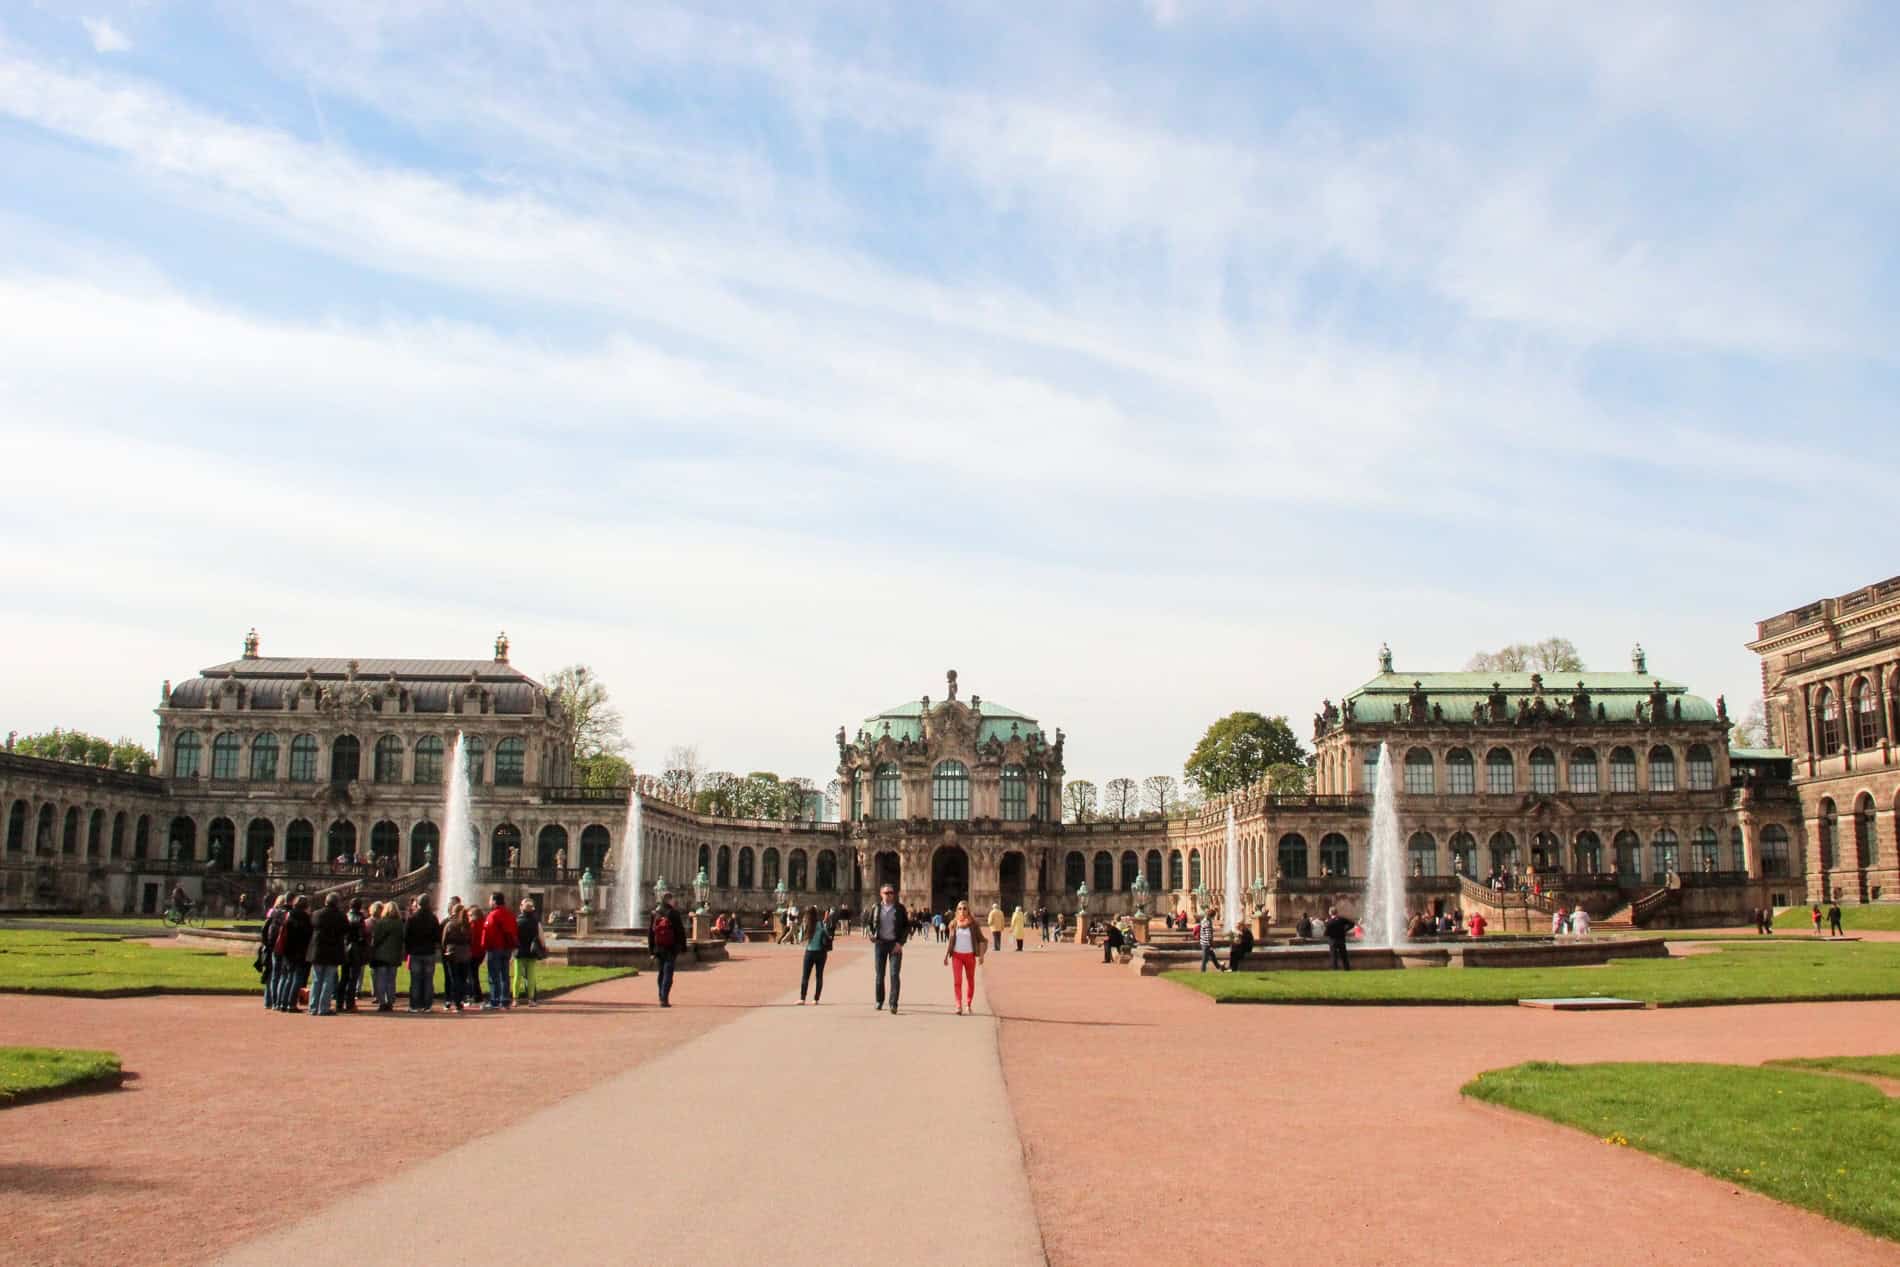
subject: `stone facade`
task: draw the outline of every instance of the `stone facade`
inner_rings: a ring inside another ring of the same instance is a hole
[[[1876,901],[1900,898],[1900,841],[1895,834],[1900,808],[1900,756],[1894,751],[1900,731],[1900,576],[1846,594],[1819,600],[1758,622],[1756,639],[1747,645],[1761,657],[1763,694],[1773,740],[1792,758],[1809,900]]]

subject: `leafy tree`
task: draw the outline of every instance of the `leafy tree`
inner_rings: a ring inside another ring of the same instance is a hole
[[[1311,767],[1302,763],[1278,763],[1268,769],[1267,776],[1271,793],[1286,795],[1305,795],[1311,791]]]
[[[591,788],[627,787],[632,783],[634,772],[631,762],[617,754],[603,752],[592,756],[580,757],[575,760],[575,778],[580,786]]]
[[[561,669],[550,676],[547,686],[550,696],[558,701],[570,725],[573,738],[573,754],[578,768],[580,762],[604,754],[623,755],[627,746],[622,729],[622,715],[612,703],[608,689],[586,664],[574,664]]]
[[[843,818],[842,794],[845,789],[842,781],[833,777],[825,786],[825,814],[834,815]]]
[[[1308,756],[1284,716],[1268,716],[1241,710],[1212,723],[1183,766],[1187,782],[1205,796],[1213,796],[1254,784],[1276,765],[1305,764]]]
[[[1751,703],[1742,719],[1734,725],[1731,742],[1736,748],[1766,748],[1775,746],[1764,700],[1757,699]]]
[[[1150,776],[1143,781],[1144,806],[1149,812],[1165,817],[1179,807],[1180,794],[1178,781],[1171,775]]]
[[[1584,671],[1585,666],[1574,644],[1567,638],[1553,636],[1536,642],[1509,644],[1498,651],[1476,653],[1467,664],[1467,671],[1500,672],[1537,672],[1546,674]]]
[[[128,738],[112,741],[81,731],[56,729],[22,737],[9,736],[9,748],[24,755],[137,773],[151,773],[158,763],[150,750]]]
[[[1104,817],[1116,819],[1126,819],[1138,815],[1140,807],[1140,787],[1136,780],[1129,778],[1116,778],[1108,781],[1104,787],[1102,804]]]
[[[1079,823],[1090,821],[1096,816],[1097,788],[1093,783],[1085,780],[1072,780],[1064,782],[1062,796],[1062,808],[1066,822]]]
[[[678,795],[689,798],[697,791],[705,770],[696,745],[676,745],[668,750],[664,765],[663,782]]]
[[[734,817],[734,790],[739,781],[736,775],[725,771],[714,771],[705,774],[700,780],[698,789],[694,797],[694,809],[699,813],[719,817]]]

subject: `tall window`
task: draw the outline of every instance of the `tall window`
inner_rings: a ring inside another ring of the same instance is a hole
[[[1296,833],[1289,833],[1281,838],[1278,844],[1278,869],[1283,877],[1294,879],[1305,878],[1308,874],[1308,847],[1304,837]]]
[[[254,818],[248,826],[246,833],[245,867],[251,871],[261,871],[268,868],[274,843],[274,827],[270,820],[263,818]]]
[[[311,863],[314,859],[314,828],[308,820],[297,819],[288,824],[285,835],[285,854],[287,863]]]
[[[761,887],[774,891],[780,879],[781,865],[781,856],[776,848],[767,847],[763,852],[761,858]]]
[[[504,823],[495,828],[491,838],[490,866],[497,868],[522,865],[520,852],[522,837],[520,829],[511,823]]]
[[[932,800],[932,818],[944,821],[963,821],[968,819],[970,807],[969,776],[966,768],[960,761],[946,760],[937,765],[933,775]]]
[[[1694,745],[1689,749],[1686,759],[1687,784],[1690,790],[1712,790],[1715,785],[1715,769],[1711,751],[1706,745]]]
[[[487,751],[485,738],[477,735],[465,735],[462,740],[464,749],[468,781],[471,786],[479,786],[484,782]]]
[[[1350,844],[1342,834],[1329,833],[1322,837],[1319,845],[1320,863],[1324,873],[1330,876],[1346,876],[1351,874]]]
[[[1073,894],[1086,879],[1086,865],[1084,857],[1079,851],[1071,851],[1065,856],[1064,873],[1064,888],[1066,893]]]
[[[1458,832],[1453,835],[1449,843],[1449,850],[1453,869],[1455,873],[1466,876],[1474,876],[1476,864],[1476,840],[1469,832]]]
[[[239,768],[241,744],[238,735],[232,732],[224,732],[215,737],[212,747],[212,778],[219,780],[236,780],[239,776]]]
[[[495,751],[494,782],[496,786],[520,786],[524,784],[525,766],[525,741],[516,736],[498,741]]]
[[[1573,847],[1574,861],[1574,870],[1578,873],[1587,875],[1599,873],[1602,869],[1602,850],[1600,840],[1596,833],[1587,830],[1578,833]]]
[[[1458,748],[1451,751],[1446,757],[1447,775],[1447,791],[1453,795],[1469,795],[1475,793],[1475,765],[1471,754],[1467,749]]]
[[[1433,795],[1435,790],[1434,763],[1431,752],[1422,748],[1414,748],[1407,752],[1404,764],[1404,791],[1409,795]]]
[[[415,748],[413,780],[416,784],[429,785],[440,784],[443,780],[444,743],[439,736],[425,736],[418,740]]]
[[[393,783],[402,781],[404,748],[401,738],[394,735],[386,735],[379,738],[374,748],[374,781],[378,783]]]
[[[1529,762],[1530,766],[1532,792],[1552,796],[1557,790],[1557,768],[1554,756],[1550,750],[1545,748],[1537,748],[1531,753]]]
[[[313,735],[304,734],[294,737],[290,748],[289,777],[292,782],[315,782],[317,775],[318,743]]]
[[[1832,869],[1838,866],[1838,815],[1835,803],[1831,798],[1822,798],[1817,826],[1822,867],[1826,869]]]
[[[1495,795],[1509,795],[1515,793],[1515,769],[1512,754],[1506,749],[1498,748],[1490,751],[1487,756],[1487,793]]]
[[[1149,889],[1157,894],[1163,890],[1163,869],[1162,856],[1159,850],[1149,850],[1144,860],[1144,870]]]
[[[279,741],[274,734],[263,734],[254,738],[251,751],[250,774],[251,781],[274,781],[277,777],[279,750]]]
[[[1004,766],[1001,772],[1001,805],[1002,817],[1009,821],[1024,821],[1028,816],[1027,780],[1024,768],[1018,765]]]
[[[1617,876],[1621,879],[1633,881],[1640,876],[1641,864],[1641,852],[1640,839],[1634,832],[1626,830],[1617,833],[1613,843]]]
[[[1040,821],[1051,821],[1051,784],[1049,772],[1045,769],[1039,769],[1037,773],[1037,786],[1036,819]]]
[[[1178,851],[1170,851],[1168,858],[1168,890],[1178,892],[1184,888],[1184,874],[1183,855]]]
[[[1096,893],[1108,893],[1114,891],[1114,870],[1113,859],[1107,851],[1098,851],[1093,858],[1091,885]]]
[[[1712,828],[1702,827],[1693,832],[1691,844],[1691,865],[1696,873],[1713,873],[1720,870],[1719,839]]]
[[[342,735],[333,740],[331,763],[331,783],[336,784],[348,783],[356,780],[360,773],[360,743],[354,736]]]
[[[730,847],[722,845],[718,848],[714,883],[715,887],[722,888],[731,888],[732,872],[732,856]]]
[[[1736,872],[1747,872],[1747,864],[1744,835],[1742,827],[1737,826],[1731,828],[1732,870]]]
[[[1789,873],[1789,841],[1785,829],[1774,823],[1762,828],[1759,839],[1762,873],[1764,877],[1786,877]]]
[[[1620,747],[1613,750],[1609,761],[1610,777],[1610,790],[1612,794],[1633,793],[1637,791],[1636,763],[1633,751],[1628,748]]]
[[[1665,879],[1669,873],[1680,869],[1679,852],[1679,839],[1673,831],[1666,829],[1659,829],[1654,838],[1652,850],[1652,878],[1659,881]]]
[[[754,872],[755,858],[753,851],[750,847],[741,847],[738,857],[738,888],[748,890],[754,887],[755,876]]]
[[[375,858],[395,858],[399,856],[401,837],[400,830],[397,824],[391,821],[385,820],[376,823],[372,828],[370,839],[370,855]]]
[[[1839,701],[1831,690],[1822,687],[1818,699],[1819,726],[1818,731],[1819,748],[1821,756],[1831,756],[1840,749],[1841,733]]]
[[[198,734],[188,731],[178,735],[174,740],[173,761],[173,777],[183,779],[199,777],[202,743]]]
[[[1197,891],[1203,887],[1203,879],[1202,856],[1198,850],[1190,850],[1188,858],[1189,875],[1188,880],[1190,890]]]
[[[1121,877],[1120,889],[1124,891],[1131,890],[1140,871],[1140,861],[1137,855],[1132,851],[1124,851],[1121,857],[1120,867]]]
[[[1879,718],[1877,698],[1864,678],[1856,685],[1854,694],[1855,712],[1855,747],[1865,751],[1874,748],[1878,741],[1878,726]]]
[[[1676,790],[1676,765],[1672,750],[1662,744],[1652,748],[1649,756],[1650,790],[1658,792],[1668,792]]]
[[[1576,749],[1570,756],[1570,789],[1573,793],[1592,794],[1599,792],[1599,773],[1596,752],[1591,749]]]
[[[1416,876],[1434,876],[1438,874],[1437,865],[1437,848],[1435,839],[1429,833],[1420,831],[1413,834],[1408,843],[1408,869],[1410,874]]]
[[[1363,750],[1363,779],[1361,787],[1362,791],[1369,794],[1376,788],[1378,779],[1379,749],[1375,747],[1368,747]]]
[[[413,870],[424,866],[430,859],[439,857],[439,828],[432,822],[422,821],[415,824],[411,829],[409,869]]]
[[[819,892],[834,892],[837,888],[837,864],[835,855],[832,850],[827,849],[819,851],[816,857],[816,887]]]
[[[1877,842],[1874,804],[1870,796],[1864,793],[1857,800],[1855,808],[1855,838],[1859,866],[1868,867],[1877,865]]]
[[[788,854],[787,865],[788,874],[787,881],[788,889],[797,892],[805,891],[808,887],[808,856],[805,850],[797,849]],[[821,866],[824,855],[820,854]]]
[[[901,777],[896,764],[886,763],[876,767],[873,784],[873,818],[880,820],[895,820],[901,815]]]
[[[1494,871],[1505,872],[1514,872],[1518,869],[1517,846],[1513,835],[1507,832],[1498,832],[1493,835],[1489,843],[1492,867]]]

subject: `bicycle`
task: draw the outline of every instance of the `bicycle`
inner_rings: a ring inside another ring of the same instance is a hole
[[[166,927],[190,926],[197,928],[206,928],[207,918],[203,905],[196,905],[185,911],[180,911],[176,906],[168,907],[165,911],[163,917]]]

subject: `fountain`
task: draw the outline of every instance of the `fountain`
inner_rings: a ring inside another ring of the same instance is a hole
[[[460,896],[465,901],[474,901],[476,896],[476,845],[471,821],[467,750],[465,736],[458,732],[452,755],[445,798],[444,825],[439,862],[436,907],[437,914],[445,913],[445,904],[451,896]]]
[[[1225,845],[1225,874],[1223,900],[1223,923],[1228,931],[1237,930],[1244,917],[1241,894],[1241,871],[1239,855],[1236,819],[1232,803],[1227,806]]]
[[[643,928],[643,844],[641,827],[642,799],[636,785],[630,789],[625,829],[623,833],[622,850],[616,877],[617,892],[620,908],[620,924],[630,932]]]
[[[1389,746],[1381,743],[1375,785],[1363,919],[1366,945],[1398,946],[1404,942],[1407,917],[1403,842],[1397,812],[1397,789]]]

